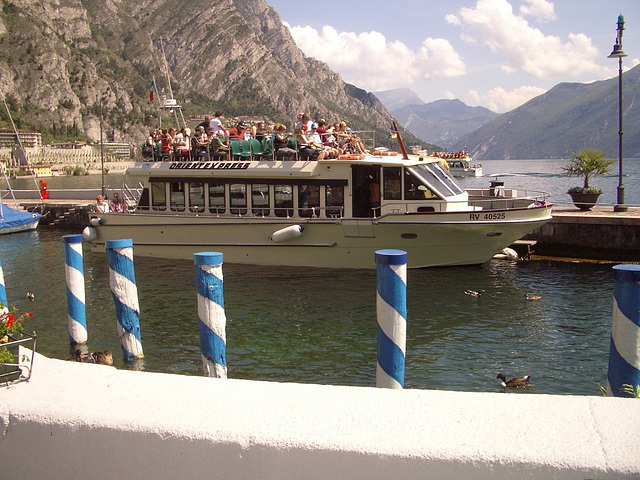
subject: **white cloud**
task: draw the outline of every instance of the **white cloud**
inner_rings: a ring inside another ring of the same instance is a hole
[[[511,67],[541,79],[547,79],[555,77],[569,78],[589,73],[603,73],[595,61],[599,54],[589,37],[584,34],[569,34],[566,42],[556,36],[546,35],[538,29],[530,25],[524,17],[515,14],[508,0],[478,0],[473,8],[461,8],[455,17],[459,20],[463,30],[463,39],[474,38],[476,43],[484,44],[506,61]],[[528,4],[521,7],[521,12],[541,18],[550,19],[554,17],[553,4],[544,0],[528,0]]]
[[[545,89],[533,86],[522,86],[510,91],[505,90],[501,87],[497,87],[490,90],[481,96],[476,90],[469,91],[465,96],[465,102],[469,104],[480,104],[493,111],[501,113],[512,110],[525,103],[535,97],[545,93]]]
[[[447,40],[439,38],[426,38],[417,51],[413,51],[400,41],[388,42],[380,32],[372,31],[357,34],[353,32],[339,32],[331,26],[323,27],[321,33],[309,26],[292,26],[287,25],[297,45],[306,55],[327,63],[333,70],[339,72],[345,81],[371,91],[411,86],[416,81],[459,76],[466,73],[466,67],[460,56]]]
[[[557,19],[554,9],[554,4],[546,0],[525,0],[529,5],[521,5],[520,12],[523,16],[530,16],[540,21],[551,21]]]

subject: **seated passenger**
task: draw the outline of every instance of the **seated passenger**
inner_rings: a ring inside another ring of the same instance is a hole
[[[288,141],[292,134],[286,134],[286,127],[282,124],[277,124],[275,128],[275,133],[273,141],[276,157],[286,157],[286,159],[291,159],[291,157],[295,157],[297,152],[293,149],[288,146]]]
[[[204,127],[198,126],[195,135],[192,141],[192,152],[195,159],[202,159],[209,160],[208,146],[209,148],[209,140],[204,130]]]
[[[109,208],[110,212],[123,213],[125,209],[125,206],[121,199],[120,200],[119,194],[114,192],[111,203],[110,202]]]
[[[323,143],[319,133],[317,132],[318,128],[318,124],[312,123],[311,130],[307,137],[310,141],[309,145],[313,148],[319,149],[322,153],[323,152],[327,153],[325,158],[337,158],[339,154],[337,149],[334,148]]]
[[[328,153],[324,151],[318,146],[314,146],[307,136],[307,126],[304,122],[299,129],[294,130],[298,144],[299,151],[301,155],[307,156],[313,160],[321,160],[327,158]]]

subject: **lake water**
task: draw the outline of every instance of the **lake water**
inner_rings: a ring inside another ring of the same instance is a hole
[[[501,391],[495,375],[531,374],[536,386],[517,393],[596,395],[606,380],[612,315],[613,265],[535,261],[523,263],[493,260],[482,266],[411,270],[408,274],[408,321],[405,387],[468,391]],[[227,358],[230,378],[368,386],[374,386],[377,350],[375,296],[375,270],[337,270],[224,265],[224,291],[227,320]],[[193,262],[134,257],[141,312],[144,370],[202,376]],[[26,329],[38,331],[38,352],[63,360],[70,357],[62,235],[79,232],[42,228],[37,231],[0,237],[0,251],[9,301],[23,311],[35,312]],[[117,368],[133,368],[123,361],[116,331],[115,311],[109,285],[106,255],[85,250],[86,303],[90,350],[112,349]],[[484,161],[485,174],[512,173],[504,178],[508,187],[547,191],[558,197],[577,179],[567,179],[559,169],[566,161]],[[630,161],[625,181],[627,203],[639,205],[639,161]],[[51,178],[48,188],[99,187],[100,176]],[[616,176],[594,181],[605,189],[604,203],[615,203]],[[462,186],[487,186],[490,177],[461,179]],[[481,298],[466,296],[465,289],[487,290]],[[533,302],[523,299],[525,293],[540,294],[541,300]],[[115,188],[123,176],[109,176],[106,181]],[[25,299],[28,290],[35,292],[35,302]]]

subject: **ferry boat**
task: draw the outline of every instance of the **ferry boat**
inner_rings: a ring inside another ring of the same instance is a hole
[[[551,207],[547,194],[540,192],[520,192],[500,187],[464,191],[436,157],[400,155],[376,151],[370,155],[351,155],[333,159],[315,160],[262,157],[219,160],[139,162],[126,171],[130,178],[141,185],[141,194],[132,213],[96,213],[90,215],[90,226],[82,233],[96,251],[103,251],[106,240],[131,238],[136,255],[183,259],[192,259],[195,252],[222,251],[226,263],[339,268],[375,268],[375,251],[379,249],[406,250],[409,268],[482,264],[506,247],[551,219]]]
[[[446,161],[449,167],[449,171],[453,176],[458,177],[479,177],[483,175],[482,168],[481,164],[472,164],[469,159],[447,159]]]

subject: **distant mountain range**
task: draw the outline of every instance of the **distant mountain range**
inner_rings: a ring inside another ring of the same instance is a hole
[[[410,89],[395,89],[387,91],[374,93],[401,124],[408,130],[422,140],[448,150],[459,150],[465,146],[460,139],[474,131],[487,122],[499,116],[498,114],[483,107],[471,107],[458,100],[440,100],[426,104]]]
[[[447,149],[457,150],[467,146],[474,159],[528,159],[569,157],[571,152],[587,147],[601,148],[610,158],[618,158],[618,77],[588,84],[574,83],[562,83],[510,112],[500,115],[481,107],[470,107],[458,100],[441,100],[426,104],[407,88],[374,93],[403,126],[422,140]],[[623,134],[625,157],[640,157],[640,65],[623,74],[624,109]]]

